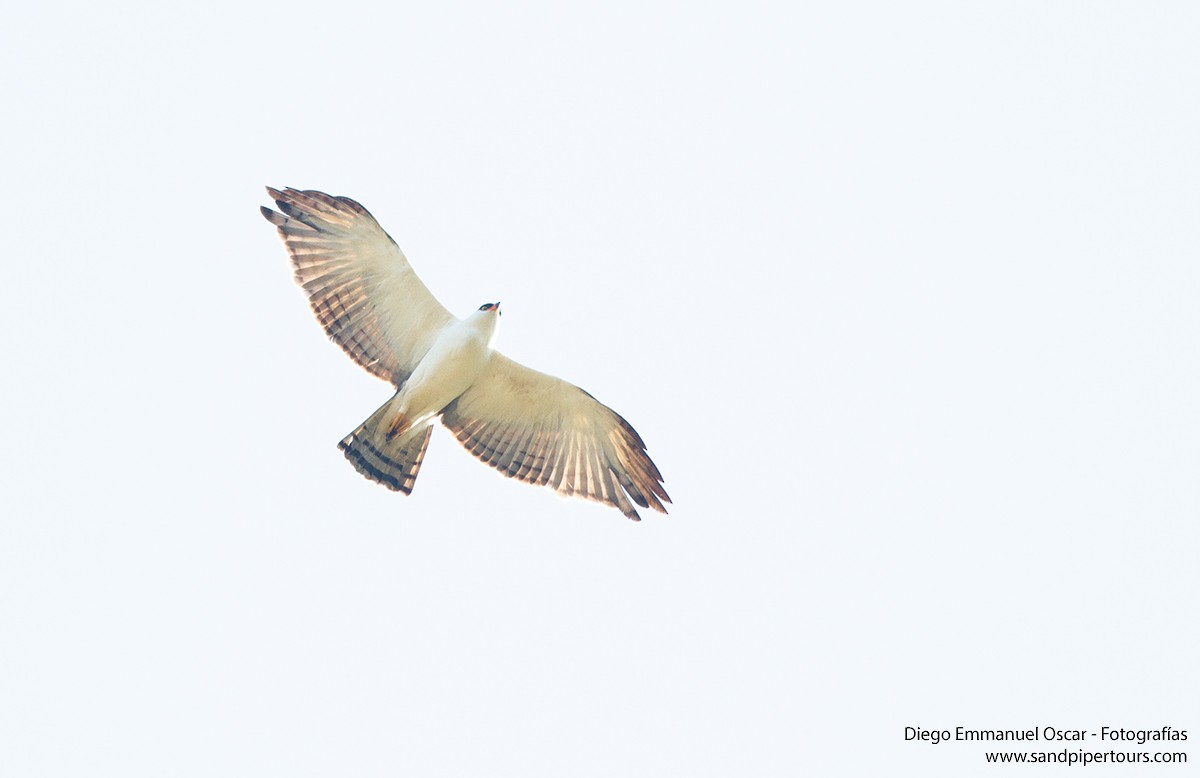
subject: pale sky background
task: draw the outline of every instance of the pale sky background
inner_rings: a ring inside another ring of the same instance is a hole
[[[985,771],[980,746],[904,743],[904,728],[1179,728],[1199,738],[1200,534],[1200,7],[1193,3],[364,4],[269,4],[20,4],[6,10],[0,45],[5,354],[0,537],[0,774],[7,776],[762,776],[961,775]],[[391,393],[326,341],[293,281],[280,239],[258,213],[266,184],[318,189],[359,199],[398,241],[427,285],[456,314],[502,299],[500,350],[582,386],[635,424],[663,472],[675,507],[635,525],[615,511],[500,478],[438,430],[410,499],[361,479],[334,446]]]

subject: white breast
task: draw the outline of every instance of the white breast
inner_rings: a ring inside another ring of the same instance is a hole
[[[415,424],[434,416],[470,387],[482,373],[492,352],[489,343],[493,334],[495,317],[473,317],[456,322],[442,331],[398,394],[399,410]]]

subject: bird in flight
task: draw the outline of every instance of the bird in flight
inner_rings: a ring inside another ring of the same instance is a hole
[[[440,420],[471,453],[506,476],[616,507],[630,520],[641,520],[633,504],[666,513],[663,503],[670,503],[660,472],[648,456],[642,439],[627,421],[577,386],[514,362],[491,347],[500,313],[500,303],[486,303],[462,320],[442,306],[418,277],[395,242],[357,201],[312,190],[266,188],[280,211],[261,206],[263,217],[276,226],[290,256],[296,278],[323,330],[359,365],[397,388],[394,395],[338,444],[345,456],[362,476],[407,495],[411,493],[436,420]]]

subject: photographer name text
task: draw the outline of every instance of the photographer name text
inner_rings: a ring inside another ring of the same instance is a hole
[[[924,742],[933,745],[949,741],[964,742],[988,741],[993,742],[1075,742],[1095,740],[1107,743],[1117,742],[1143,744],[1163,741],[1170,742],[1186,741],[1188,736],[1187,730],[1166,726],[1156,729],[1141,729],[1103,726],[1097,729],[1068,728],[1052,726],[1036,726],[1018,729],[975,729],[959,726],[952,729],[929,729],[920,727],[906,726],[904,732],[904,741]]]

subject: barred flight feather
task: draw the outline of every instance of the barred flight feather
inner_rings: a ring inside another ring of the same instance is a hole
[[[577,496],[617,507],[629,519],[641,519],[632,503],[666,513],[663,503],[671,502],[661,484],[661,475],[647,454],[641,438],[625,420],[584,391],[560,379],[526,368],[495,352],[483,376],[443,411],[442,421],[469,452],[504,475],[532,484],[546,485],[565,496]]]
[[[399,387],[411,374],[432,343],[435,333],[454,320],[417,277],[402,252],[364,207],[349,198],[328,196],[322,192],[266,189],[281,212],[262,207],[263,216],[275,225],[291,257],[295,279],[308,296],[310,306],[327,335],[364,369]]]

